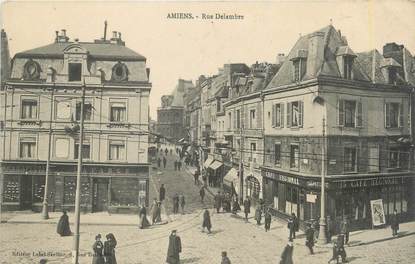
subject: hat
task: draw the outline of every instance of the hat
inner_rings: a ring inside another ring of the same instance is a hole
[[[101,238],[101,234],[97,234],[95,237],[95,239],[99,239],[98,238],[100,239]]]

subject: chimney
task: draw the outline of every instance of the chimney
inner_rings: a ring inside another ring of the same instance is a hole
[[[59,31],[55,31],[55,43],[57,43],[59,39]]]
[[[118,32],[118,37],[121,41],[121,32]]]
[[[61,30],[61,35],[58,35],[58,32],[56,31],[57,36],[57,40],[59,40],[56,42],[68,42],[69,38],[69,37],[66,36],[66,30],[64,29]]]
[[[106,41],[107,27],[107,22],[105,19],[104,24],[104,33],[103,40]]]
[[[286,59],[286,57],[284,53],[279,53],[277,54],[276,63],[277,65],[281,65]]]
[[[112,39],[117,39],[117,31],[113,31],[112,33],[113,33]]]
[[[386,58],[392,58],[401,65],[404,66],[403,55],[403,53],[404,45],[400,45],[394,42],[390,43],[388,43],[383,46],[383,56]],[[401,69],[398,69],[398,74],[402,76],[405,80],[406,77],[403,68],[399,68]]]
[[[324,32],[315,32],[308,37],[308,51],[307,62],[306,75],[310,77],[315,77],[318,71],[322,65],[324,58],[324,47],[325,45],[324,40],[324,36],[325,36]]]

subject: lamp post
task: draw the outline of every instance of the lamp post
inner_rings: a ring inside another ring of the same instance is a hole
[[[325,215],[325,183],[327,155],[327,147],[326,126],[326,120],[324,116],[322,124],[323,128],[322,134],[323,136],[322,156],[321,171],[321,183],[320,214],[320,221],[319,226],[320,224],[318,242],[321,245],[327,244],[326,222]]]

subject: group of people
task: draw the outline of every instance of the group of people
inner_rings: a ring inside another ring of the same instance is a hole
[[[102,244],[101,238],[101,234],[97,234],[95,237],[95,241],[92,248],[94,253],[93,255],[92,264],[115,264],[117,263],[115,255],[115,248],[117,244],[115,237],[112,233],[110,233],[106,235],[106,239],[108,239],[103,243]]]
[[[177,192],[173,197],[172,199],[173,203],[173,213],[175,214],[179,213],[179,205],[181,209],[181,213],[184,214],[184,210],[186,202],[185,201],[185,196],[182,194],[178,195]]]
[[[235,213],[241,209],[238,202],[238,196],[227,193],[223,193],[223,195],[219,190],[218,192],[214,197],[214,209],[215,207],[217,213],[219,213],[222,208],[222,212],[230,212]]]
[[[163,162],[163,168],[166,168],[167,162],[167,160],[165,156],[164,157],[163,155],[162,160],[159,156],[157,160],[157,165],[159,169],[161,166],[161,162]]]

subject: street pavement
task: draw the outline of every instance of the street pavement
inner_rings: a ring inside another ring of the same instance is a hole
[[[273,219],[270,232],[265,232],[263,225],[257,226],[252,216],[246,223],[241,214],[235,216],[228,213],[217,213],[210,209],[213,227],[211,234],[202,233],[202,204],[199,199],[198,187],[194,185],[192,176],[185,171],[176,172],[170,167],[165,170],[151,170],[152,187],[157,190],[161,183],[166,184],[166,214],[171,214],[171,197],[176,193],[183,193],[186,197],[187,203],[185,214],[170,215],[171,221],[163,225],[158,225],[142,230],[134,225],[136,218],[131,218],[131,226],[128,217],[113,215],[109,216],[89,214],[88,217],[92,219],[95,217],[100,219],[100,225],[95,225],[93,221],[89,224],[81,226],[80,243],[81,258],[80,263],[92,263],[92,245],[96,234],[100,233],[104,236],[110,232],[114,234],[118,242],[116,249],[117,262],[123,264],[164,264],[168,245],[168,237],[172,229],[177,229],[182,241],[183,251],[181,255],[181,263],[194,263],[209,264],[220,263],[221,251],[227,251],[232,263],[245,264],[262,264],[279,263],[280,256],[287,241],[288,234],[286,223],[277,219]],[[56,234],[56,224],[40,224],[41,221],[24,223],[14,223],[10,221],[0,225],[0,263],[38,263],[41,258],[47,259],[49,263],[70,264],[71,260],[70,254],[74,237],[61,237]],[[400,237],[392,239],[390,228],[352,232],[350,238],[350,246],[346,247],[349,263],[357,264],[378,263],[412,263],[415,256],[415,222],[401,224]],[[304,235],[300,233],[294,243],[294,263],[320,264],[327,263],[331,253],[331,247],[315,247],[315,255],[310,255],[305,245]],[[209,208],[212,208],[212,197],[207,195]],[[158,197],[157,193],[153,189],[150,197]],[[25,213],[25,218],[34,218],[33,214]],[[124,225],[116,225],[122,217]],[[117,221],[107,219],[115,217]],[[81,221],[87,216],[83,215]],[[171,157],[169,162],[175,158]]]

